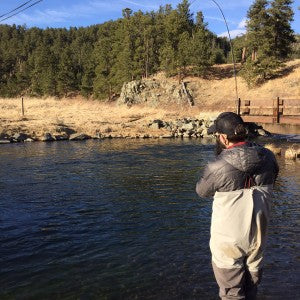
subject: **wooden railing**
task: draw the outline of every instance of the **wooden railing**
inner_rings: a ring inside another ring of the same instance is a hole
[[[264,100],[254,99],[256,100],[243,100],[239,99],[237,105],[237,112],[241,115],[245,122],[269,123],[276,124],[293,124],[300,125],[300,99],[286,99],[277,97],[276,99]]]

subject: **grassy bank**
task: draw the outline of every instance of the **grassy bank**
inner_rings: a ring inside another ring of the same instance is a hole
[[[186,117],[199,118],[211,117],[228,108],[235,98],[234,81],[232,74],[232,65],[215,66],[205,80],[193,77],[184,79],[193,91],[195,106],[191,107],[187,104],[164,103],[155,107],[136,105],[129,107],[122,105],[118,105],[114,102],[106,103],[94,100],[88,100],[80,98],[64,99],[46,98],[42,99],[30,98],[24,98],[25,113],[22,117],[21,98],[11,99],[0,99],[0,133],[6,133],[10,135],[19,132],[27,133],[36,137],[41,137],[46,133],[57,134],[61,133],[63,127],[75,132],[85,133],[91,136],[96,136],[100,133],[115,136],[126,136],[161,135],[169,133],[163,129],[157,129],[147,126],[153,119],[160,119],[166,121],[172,121]],[[272,99],[276,97],[293,98],[300,98],[300,59],[288,62],[281,75],[254,89],[249,89],[240,77],[238,80],[238,87],[239,97],[243,99]],[[173,78],[166,79],[163,74],[156,74],[156,80],[167,80],[175,83],[177,79]]]
[[[171,108],[167,107],[153,108],[145,106],[136,106],[130,107],[113,103],[108,104],[93,100],[87,100],[78,98],[70,99],[60,99],[48,98],[44,99],[24,98],[25,113],[23,118],[21,99],[0,99],[0,112],[1,132],[11,135],[17,132],[21,132],[40,137],[48,132],[52,134],[59,134],[62,128],[68,128],[76,132],[85,133],[91,136],[95,136],[99,133],[115,136],[122,135],[122,136],[151,135],[160,135],[168,133],[162,129],[149,128],[148,124],[155,119],[160,119],[170,121],[185,117],[200,117],[200,109],[197,107],[181,106],[175,105]],[[205,113],[201,116],[211,115],[215,115],[216,113]]]

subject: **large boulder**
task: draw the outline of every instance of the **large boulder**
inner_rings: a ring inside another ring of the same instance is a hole
[[[84,133],[73,133],[75,134],[71,134],[69,138],[69,140],[74,140],[76,141],[89,139],[91,138],[90,136]]]
[[[12,137],[12,141],[15,142],[24,142],[29,136],[27,134],[21,133],[15,133]]]
[[[141,80],[137,80],[126,83],[123,85],[120,96],[118,100],[118,104],[123,104],[132,105],[142,103],[148,103],[155,106],[160,103],[184,103],[189,102],[192,97],[190,92],[187,87],[187,83],[171,83],[166,80],[161,80],[157,81],[154,79],[145,79]]]
[[[156,119],[152,121],[149,125],[150,128],[155,129],[159,129],[164,127],[164,122],[162,120]]]
[[[41,137],[41,141],[48,142],[54,141],[56,139],[50,134],[52,133],[46,133]]]
[[[60,141],[64,140],[68,140],[69,139],[69,135],[64,132],[60,133],[62,134],[54,134],[54,136],[55,140]]]

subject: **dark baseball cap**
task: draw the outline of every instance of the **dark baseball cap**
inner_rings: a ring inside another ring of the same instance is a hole
[[[236,134],[236,130],[239,124],[244,126],[244,122],[240,116],[235,113],[231,112],[223,112],[218,116],[213,125],[209,127],[207,133],[210,134],[220,133],[225,134],[229,136],[233,136]]]

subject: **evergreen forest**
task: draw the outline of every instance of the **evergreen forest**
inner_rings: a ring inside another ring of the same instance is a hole
[[[187,75],[203,76],[213,64],[231,62],[229,39],[218,37],[208,29],[201,11],[193,16],[188,0],[182,0],[175,9],[170,5],[161,6],[158,11],[144,12],[140,11],[134,12],[127,7],[122,11],[123,17],[117,20],[87,27],[55,28],[40,29],[35,27],[0,25],[0,97],[12,97],[24,95],[37,96],[54,96],[61,97],[77,95],[99,99],[112,99],[119,94],[124,82],[144,78],[163,70],[169,76],[177,75],[181,78]],[[247,35],[233,40],[236,61],[244,63],[244,78],[251,83],[254,78],[268,78],[281,62],[292,56],[299,57],[299,36],[296,40],[290,26],[293,14],[290,8],[291,0],[274,0],[271,4],[265,0],[256,0],[249,10],[248,19]],[[281,33],[274,38],[274,32]],[[275,16],[277,21],[273,23]]]

